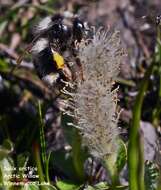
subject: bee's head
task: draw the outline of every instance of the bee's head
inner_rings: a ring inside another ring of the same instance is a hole
[[[86,29],[85,25],[83,21],[77,17],[73,15],[69,17],[66,15],[58,14],[53,15],[55,16],[50,17],[50,16],[45,18],[39,23],[35,29],[34,33],[38,36],[48,38],[48,41],[49,39],[50,43],[54,43],[55,41],[56,40],[62,48],[60,48],[64,51],[66,48],[66,47],[71,45],[71,42],[76,41],[80,42],[83,37],[85,33]]]
[[[82,21],[77,17],[69,18],[63,16],[59,14],[55,14],[51,19],[52,21],[52,25],[49,36],[51,40],[52,38],[57,39],[61,42],[59,43],[67,43],[72,37],[72,41],[73,40],[81,41],[81,40],[83,37],[85,31],[85,27],[83,21]]]
[[[64,23],[64,17],[62,15],[58,14],[54,15],[52,18],[51,16],[52,24],[51,28],[49,32],[49,37],[50,41],[57,39],[60,43],[66,43],[71,37],[71,28],[67,25]]]
[[[81,41],[82,38],[85,30],[84,24],[81,20],[76,17],[73,21],[73,36],[75,40],[80,41]]]

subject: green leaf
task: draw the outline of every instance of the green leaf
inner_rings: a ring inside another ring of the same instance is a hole
[[[0,160],[3,160],[9,153],[13,151],[13,144],[10,140],[6,139],[6,141],[5,139],[2,145],[0,145]]]
[[[27,185],[26,184],[23,188],[25,189],[23,190],[39,190],[40,189],[39,186],[31,184]]]
[[[121,139],[118,139],[116,143],[117,143],[118,147],[117,152],[111,153],[113,154],[108,155],[105,157],[104,158],[103,163],[106,168],[108,171],[110,175],[111,180],[113,185],[115,185],[115,186],[119,184],[119,172],[121,171],[125,164],[127,159],[127,152],[126,147],[124,143]]]
[[[87,190],[97,190],[95,188],[91,186],[88,186],[84,189]]]
[[[116,164],[118,172],[118,173],[122,170],[126,163],[127,159],[127,149],[125,144],[120,138],[118,141],[118,146],[119,146],[117,154],[117,159]]]
[[[51,185],[41,185],[29,184],[25,184],[25,187],[24,185],[23,190],[57,190],[56,187],[55,187]]]
[[[145,184],[146,190],[156,190],[157,186],[157,182],[159,177],[159,170],[156,164],[153,163],[149,161],[148,160],[145,164],[145,177],[144,175],[145,179]]]
[[[61,190],[79,190],[80,189],[80,185],[76,184],[71,183],[73,182],[65,181],[57,181],[56,186]]]
[[[0,59],[0,71],[5,72],[6,70],[7,72],[9,68],[9,64],[4,60]]]
[[[22,178],[23,179],[22,175],[25,173],[25,169],[21,169],[24,168],[28,165],[27,164],[29,159],[29,154],[25,152],[23,153],[18,155],[17,158],[17,166],[18,172],[17,170],[18,173]]]
[[[111,190],[112,189],[110,185],[107,184],[107,182],[101,182],[92,187],[90,186],[88,186],[86,190]],[[127,186],[122,186],[118,185],[120,186],[116,186],[115,189],[116,190],[125,190],[129,187]]]
[[[25,167],[27,164],[29,157],[29,153],[24,152],[23,154],[19,154],[17,157],[17,163],[18,167]]]
[[[41,186],[47,188],[45,189],[44,190],[48,189],[46,190],[57,190],[57,188],[51,185],[45,185]]]
[[[106,190],[110,189],[109,185],[105,182],[101,182],[97,184],[94,186],[94,189],[96,190]]]
[[[86,190],[111,190],[111,187],[106,184],[107,183],[102,182],[98,184],[92,187],[93,186],[89,186],[84,189]],[[115,190],[127,190],[128,187],[126,186],[117,186],[116,185]]]
[[[8,23],[9,22],[5,20],[5,22],[4,20],[1,24],[0,22],[0,37],[4,32],[5,30]]]
[[[13,169],[14,171],[14,166],[13,161],[12,159],[8,157],[9,158],[5,158],[2,160],[0,160],[0,184],[4,187],[5,187],[5,183],[9,182],[9,179],[12,174]]]
[[[9,139],[5,139],[3,142],[2,146],[7,149],[11,151],[13,150],[13,144]]]

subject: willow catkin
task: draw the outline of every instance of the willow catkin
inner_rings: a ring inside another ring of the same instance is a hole
[[[96,157],[101,158],[110,154],[117,151],[116,139],[117,139],[119,133],[117,125],[118,121],[117,102],[117,89],[112,89],[117,75],[118,76],[121,59],[123,54],[123,50],[120,43],[120,39],[119,32],[111,33],[99,30],[93,34],[94,35],[92,39],[84,41],[78,44],[78,56],[82,64],[84,77],[84,81],[78,83],[76,92],[72,95],[75,106],[74,111],[74,116],[76,120],[76,126],[80,131],[82,135],[83,142],[88,148],[92,155]]]

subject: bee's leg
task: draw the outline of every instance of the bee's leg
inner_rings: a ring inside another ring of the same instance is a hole
[[[64,76],[65,76],[68,81],[72,81],[72,75],[71,71],[66,64],[65,66],[64,64],[64,68],[62,68],[62,72]]]
[[[85,80],[83,72],[83,68],[79,58],[76,58],[76,62],[79,68],[79,76],[82,82],[83,81]]]

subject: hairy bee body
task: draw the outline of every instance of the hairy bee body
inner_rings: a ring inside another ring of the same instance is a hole
[[[84,23],[77,17],[67,18],[59,14],[55,14],[54,16],[44,18],[34,29],[35,40],[33,40],[33,45],[31,49],[31,53],[32,53],[36,70],[40,78],[52,86],[56,82],[60,81],[61,77],[64,81],[72,80],[73,76],[71,65],[76,64],[77,56],[75,44],[77,42],[79,42],[85,37],[87,30]]]

